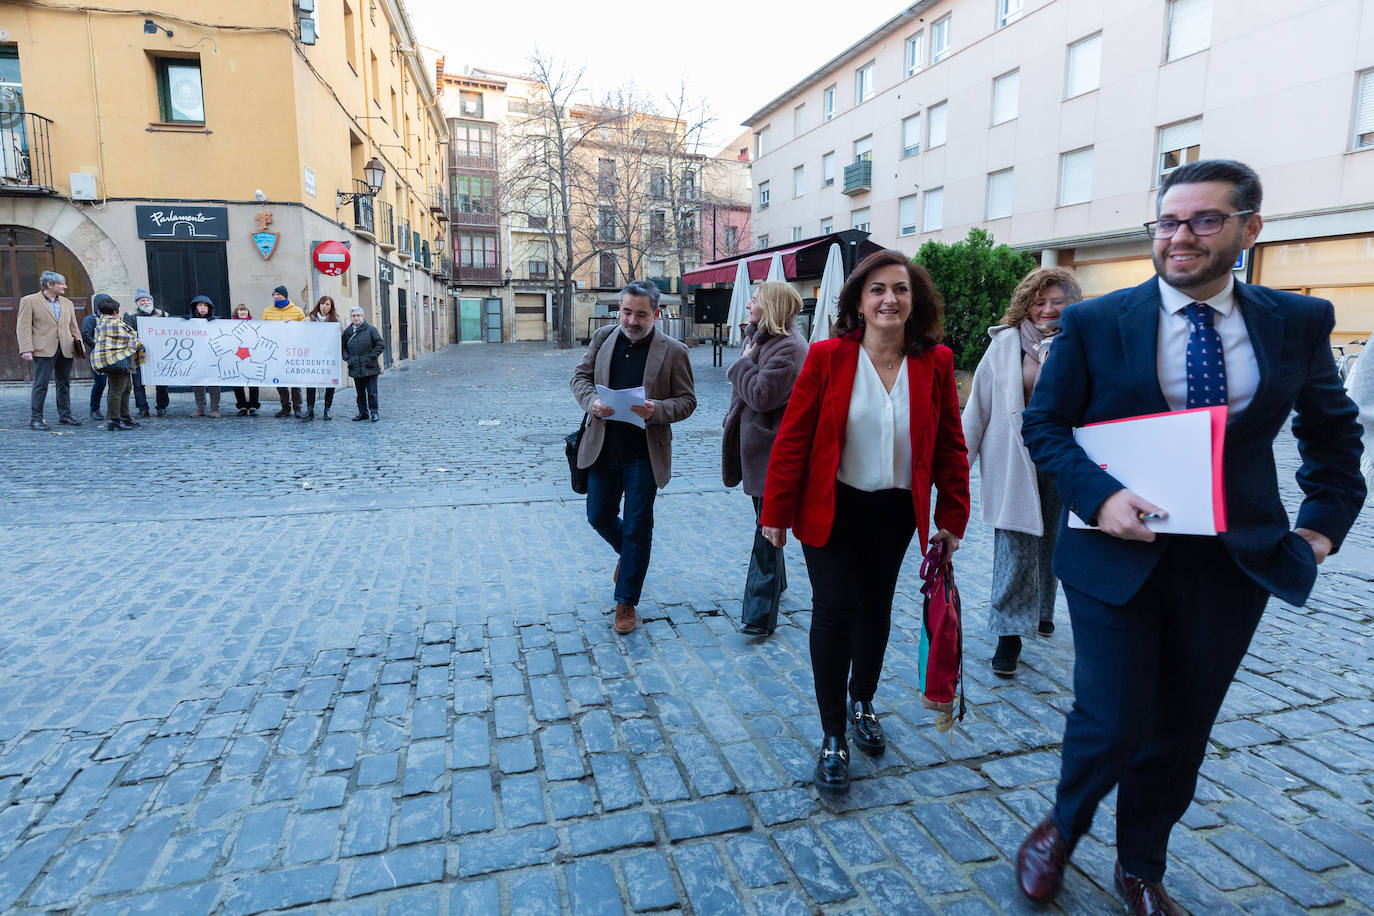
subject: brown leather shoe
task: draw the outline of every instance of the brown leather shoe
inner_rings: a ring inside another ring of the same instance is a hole
[[[633,631],[637,622],[635,606],[626,602],[617,602],[615,608],[614,628],[617,633],[624,635]]]
[[[1146,881],[1135,877],[1125,872],[1119,860],[1115,866],[1115,886],[1127,906],[1128,912],[1137,916],[1186,916],[1185,911],[1173,901],[1163,886],[1162,881]]]
[[[1042,903],[1051,899],[1059,889],[1072,849],[1062,836],[1051,818],[1047,817],[1031,832],[1019,848],[1017,855],[1017,874],[1018,884],[1023,893],[1034,902]]]
[[[197,407],[190,416],[193,418],[202,418],[205,416],[205,412],[203,408]]]

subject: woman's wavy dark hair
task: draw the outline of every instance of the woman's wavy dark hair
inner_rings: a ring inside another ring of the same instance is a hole
[[[891,265],[900,265],[906,269],[912,296],[912,311],[905,324],[904,355],[917,356],[939,343],[943,338],[942,319],[945,305],[928,272],[898,250],[882,250],[869,255],[858,264],[845,283],[838,298],[836,319],[832,329],[832,336],[851,335],[861,340],[864,324],[860,310],[861,295],[870,275],[879,269]]]

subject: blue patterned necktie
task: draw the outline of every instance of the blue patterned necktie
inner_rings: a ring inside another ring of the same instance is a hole
[[[1192,303],[1185,307],[1184,311],[1192,326],[1187,345],[1187,408],[1226,406],[1228,402],[1225,365],[1221,339],[1213,324],[1214,310],[1207,304]]]

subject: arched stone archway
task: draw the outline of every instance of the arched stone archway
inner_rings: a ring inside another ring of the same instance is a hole
[[[21,380],[30,377],[30,365],[18,358],[15,331],[16,313],[20,297],[37,291],[36,270],[54,269],[69,277],[69,294],[77,308],[78,322],[90,312],[90,297],[97,291],[108,290],[118,294],[130,291],[129,271],[114,241],[78,208],[66,202],[48,198],[0,197],[0,380]],[[74,366],[74,375],[89,376],[89,369],[84,361]]]

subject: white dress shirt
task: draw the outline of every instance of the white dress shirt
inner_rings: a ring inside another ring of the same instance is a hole
[[[1235,285],[1233,276],[1222,291],[1207,300],[1195,300],[1159,279],[1161,310],[1157,340],[1157,371],[1160,388],[1171,410],[1181,410],[1187,407],[1187,344],[1193,327],[1183,309],[1194,302],[1211,306],[1214,310],[1213,323],[1221,339],[1225,365],[1229,415],[1233,416],[1246,408],[1256,392],[1259,381],[1259,370],[1248,332],[1235,295]]]
[[[897,377],[889,393],[867,353],[861,346],[849,408],[844,444],[837,475],[838,481],[857,489],[871,492],[891,488],[911,489],[910,405],[906,358],[902,357]]]

